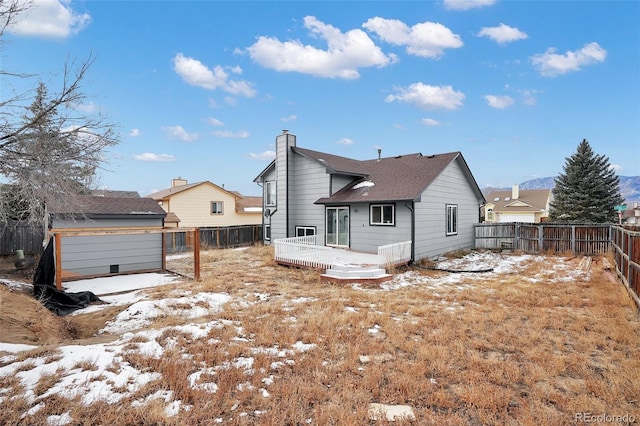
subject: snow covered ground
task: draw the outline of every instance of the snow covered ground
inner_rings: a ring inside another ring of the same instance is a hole
[[[159,373],[152,371],[140,371],[125,360],[125,355],[135,352],[159,359],[166,350],[181,351],[175,338],[166,338],[176,333],[194,340],[207,338],[211,329],[226,327],[235,330],[238,339],[243,339],[242,324],[224,319],[211,319],[229,303],[263,303],[269,300],[268,294],[248,300],[235,300],[228,294],[203,292],[193,293],[187,290],[168,290],[165,299],[151,299],[143,287],[152,287],[178,281],[175,277],[162,274],[142,274],[77,281],[63,285],[67,291],[92,291],[99,294],[129,292],[115,296],[99,296],[112,305],[130,305],[105,326],[99,333],[115,335],[117,339],[109,343],[60,346],[56,356],[52,358],[50,350],[46,355],[25,356],[18,353],[35,348],[31,346],[0,343],[0,351],[14,353],[0,358],[0,377],[11,375],[18,377],[26,390],[25,397],[31,405],[30,413],[40,410],[48,397],[54,394],[70,398],[78,396],[86,405],[99,400],[114,403],[130,396],[147,383],[158,378]],[[441,273],[430,276],[413,272],[406,272],[383,284],[382,291],[394,291],[411,286],[425,286],[436,290],[466,288],[476,280],[507,273],[516,273],[527,264],[545,261],[541,256],[515,255],[505,256],[490,252],[476,252],[462,258],[442,261],[436,266],[448,269],[493,269],[487,273]],[[254,347],[254,353],[269,353],[273,358],[270,371],[254,372],[252,357],[238,357],[216,366],[205,366],[188,377],[192,387],[215,393],[218,385],[210,380],[217,369],[236,368],[242,369],[248,374],[262,374],[263,388],[254,390],[268,398],[268,386],[274,379],[275,372],[282,365],[295,362],[295,355],[315,348],[314,342],[298,342],[288,347]],[[171,390],[150,395],[134,404],[143,405],[154,399],[164,401],[166,414],[171,417],[188,408],[179,400],[175,400]],[[152,320],[162,316],[177,316],[185,319],[182,324],[158,329],[145,330]],[[574,279],[585,272],[574,270],[560,259],[556,264],[546,266],[545,271],[563,271],[561,279]],[[59,380],[45,393],[38,395],[33,391],[42,376],[60,374]],[[49,417],[49,425],[69,425],[72,421],[69,415]],[[93,305],[74,314],[81,315],[110,305]],[[289,303],[313,303],[313,298],[297,298]],[[0,389],[0,404],[3,400],[6,390]],[[205,316],[207,321],[194,321]],[[529,276],[527,280],[543,279]],[[373,291],[362,287],[361,291]],[[22,284],[13,282],[14,287]]]

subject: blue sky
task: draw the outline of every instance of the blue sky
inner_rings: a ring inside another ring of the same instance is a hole
[[[275,138],[284,128],[295,134],[301,147],[364,160],[375,158],[380,147],[383,156],[461,151],[480,186],[507,186],[534,178],[558,175],[583,138],[588,140],[596,153],[606,155],[621,176],[640,176],[640,1],[323,1],[87,1],[35,0],[33,8],[5,33],[0,66],[5,71],[34,74],[39,77],[14,83],[2,96],[42,80],[54,91],[59,88],[65,61],[81,61],[93,54],[96,58],[82,87],[87,101],[77,108],[86,113],[102,112],[118,127],[122,142],[110,150],[99,180],[100,188],[136,190],[142,195],[168,187],[172,178],[181,177],[193,182],[206,180],[249,195],[260,195],[253,178],[273,159]]]

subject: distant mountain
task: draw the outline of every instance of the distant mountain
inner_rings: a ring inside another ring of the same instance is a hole
[[[634,201],[640,201],[640,176],[620,176],[620,190],[623,197],[627,203]],[[555,177],[545,177],[525,181],[519,184],[520,189],[524,190],[545,189],[552,189],[555,185]],[[482,191],[485,197],[492,191],[503,190],[511,189],[508,187],[504,188],[486,187],[482,189]]]

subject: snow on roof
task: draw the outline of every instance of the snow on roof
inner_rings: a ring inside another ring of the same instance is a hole
[[[352,189],[357,189],[365,187],[371,187],[375,185],[374,182],[367,180],[354,185]]]

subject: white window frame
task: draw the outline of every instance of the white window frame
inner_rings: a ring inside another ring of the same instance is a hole
[[[277,202],[277,192],[276,181],[265,181],[265,206],[271,207],[272,206],[276,206]]]
[[[224,214],[224,202],[222,201],[211,201],[210,206],[210,214],[213,215],[220,215]],[[219,210],[218,208],[219,205]]]
[[[315,236],[316,234],[316,227],[306,226],[296,226],[295,229],[295,233],[296,237],[305,236]],[[303,235],[299,235],[299,231],[304,231]]]
[[[454,204],[446,204],[446,236],[458,235],[458,206]]]
[[[377,226],[395,226],[395,204],[370,204],[370,225]],[[380,209],[380,222],[374,222],[374,209]],[[387,207],[391,207],[391,213],[389,221],[385,221],[385,208],[389,208]]]
[[[271,226],[270,224],[266,224],[264,225],[263,234],[264,232],[263,239],[266,241],[270,241],[271,239]]]

